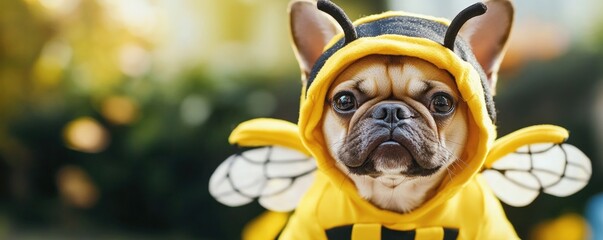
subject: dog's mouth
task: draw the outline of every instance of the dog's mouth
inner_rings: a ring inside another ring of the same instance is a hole
[[[373,178],[386,177],[396,178],[399,177],[414,177],[429,176],[434,174],[439,171],[442,165],[431,167],[425,167],[421,165],[417,159],[409,149],[404,142],[393,138],[389,138],[381,141],[376,141],[368,147],[369,153],[360,166],[352,166],[346,165],[350,172],[351,173],[359,175],[367,175]],[[425,156],[417,156],[421,158]]]

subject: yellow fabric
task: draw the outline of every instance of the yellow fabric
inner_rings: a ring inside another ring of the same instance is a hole
[[[260,118],[247,121],[240,124],[233,130],[229,138],[229,143],[247,147],[255,147],[273,145],[278,145],[291,148],[307,154],[310,154],[303,145],[300,138],[297,125],[286,121],[277,119]]]
[[[302,199],[281,233],[280,239],[326,239],[326,230],[336,227],[356,224],[353,233],[353,239],[379,239],[379,233],[374,226],[381,225],[390,229],[402,231],[417,230],[418,239],[433,239],[444,234],[442,228],[459,229],[458,239],[518,239],[517,235],[506,217],[499,201],[484,183],[479,173],[485,163],[490,164],[519,145],[539,141],[558,142],[567,137],[567,131],[558,127],[546,125],[524,129],[494,142],[496,138],[496,129],[487,112],[482,85],[477,71],[451,51],[440,44],[426,39],[394,35],[382,35],[375,37],[365,37],[357,39],[336,52],[327,60],[309,89],[302,89],[301,106],[298,125],[274,119],[257,119],[243,123],[232,132],[229,142],[243,146],[280,145],[290,147],[311,155],[317,160],[318,170],[315,181]],[[449,72],[455,79],[462,99],[468,106],[467,114],[469,123],[467,146],[461,157],[468,165],[451,174],[453,178],[444,180],[437,190],[436,195],[418,208],[408,213],[402,214],[377,208],[360,196],[351,180],[335,166],[335,161],[328,152],[321,127],[326,94],[335,77],[355,60],[373,54],[401,55],[421,58]],[[251,228],[259,233],[267,230],[258,226],[274,229],[278,227],[264,224]],[[390,12],[357,21],[362,22],[389,16],[395,13]],[[255,239],[267,239],[257,235]]]
[[[408,230],[418,230],[423,228],[442,227],[459,229],[458,239],[518,239],[511,224],[507,220],[499,202],[490,191],[479,175],[474,178],[454,196],[425,214],[412,220],[394,219],[384,220],[382,216],[390,214],[397,214],[400,219],[403,215],[366,206],[355,201],[337,187],[329,182],[324,174],[318,174],[316,182],[302,201],[292,216],[280,239],[327,239],[324,230],[339,226],[351,225],[355,223],[382,223],[386,228],[403,231]]]
[[[376,240],[381,238],[381,225],[379,224],[356,224],[353,226],[351,240],[369,240],[374,239]]]
[[[262,214],[256,218],[245,227],[242,232],[242,239],[245,240],[270,239],[274,239],[285,225],[291,213],[275,212],[271,211],[267,211]]]
[[[442,227],[431,227],[429,228],[425,228],[417,229],[416,232],[415,240],[426,240],[439,239],[443,239],[444,237],[444,231]]]

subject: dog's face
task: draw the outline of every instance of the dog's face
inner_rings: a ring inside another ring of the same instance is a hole
[[[417,177],[436,178],[459,158],[467,138],[466,104],[461,100],[453,78],[449,73],[423,60],[410,57],[374,55],[357,60],[341,73],[331,87],[325,101],[325,110],[323,118],[323,132],[331,154],[340,164],[345,172],[356,175],[365,175],[388,183],[393,180]]]
[[[374,55],[363,58],[355,62],[342,72],[330,88],[323,118],[323,130],[330,152],[351,174],[366,175],[375,178],[384,178],[430,176],[445,169],[449,164],[459,158],[467,137],[466,106],[460,97],[454,81],[449,73],[425,61],[416,58]]]

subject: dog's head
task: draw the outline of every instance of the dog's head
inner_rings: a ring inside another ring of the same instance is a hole
[[[474,117],[466,100],[467,96],[462,96],[455,75],[444,69],[426,59],[402,54],[393,46],[391,52],[377,47],[374,53],[361,55],[356,53],[362,51],[358,43],[347,58],[338,56],[346,66],[338,66],[337,74],[324,81],[328,83],[321,114],[322,133],[326,147],[339,168],[353,179],[359,175],[379,180],[394,187],[403,181],[419,177],[431,179],[434,186],[450,166],[463,167],[463,154],[470,134],[469,121]],[[344,39],[332,44],[332,39],[342,32],[339,26],[326,14],[318,10],[314,1],[296,1],[290,7],[292,36],[305,87],[309,88],[319,71],[329,65],[325,63],[334,52],[345,47],[357,34],[345,30],[358,30],[360,36],[375,38],[372,34],[377,31],[384,31],[383,35],[395,35],[399,31],[388,29],[395,26],[404,27],[404,23],[415,24],[402,32],[413,38],[417,37],[413,31],[421,31],[422,24],[430,28],[426,36],[434,43],[441,35],[443,26],[416,18],[399,18],[395,24],[385,22],[371,25],[364,22],[362,26],[344,28]],[[464,24],[459,33],[468,44],[453,38],[450,49],[456,52],[454,46],[464,47],[459,55],[475,63],[476,72],[480,72],[484,105],[488,105],[496,82],[496,76],[510,30],[513,16],[512,6],[508,0],[493,0],[486,3],[488,10],[486,14],[470,20]],[[494,113],[492,106],[487,106],[489,118],[493,121]]]
[[[445,168],[454,160],[458,158],[465,144],[467,134],[466,107],[460,96],[453,78],[445,71],[421,59],[410,57],[371,55],[354,62],[341,73],[330,88],[323,119],[323,130],[332,155],[352,174],[391,178],[402,176],[410,177],[431,175]]]

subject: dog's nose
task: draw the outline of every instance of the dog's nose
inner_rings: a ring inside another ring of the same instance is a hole
[[[400,104],[389,103],[381,104],[374,109],[372,113],[372,118],[374,119],[381,120],[388,123],[396,123],[402,120],[414,117],[414,112],[407,106]]]

